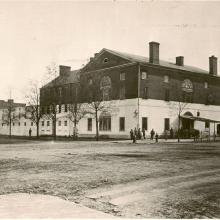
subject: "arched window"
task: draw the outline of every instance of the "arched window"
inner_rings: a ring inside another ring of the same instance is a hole
[[[105,101],[110,100],[111,84],[111,78],[109,76],[105,76],[101,79],[100,84],[100,89],[102,93],[102,100]]]

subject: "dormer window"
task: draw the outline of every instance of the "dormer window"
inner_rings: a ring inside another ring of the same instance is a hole
[[[204,84],[204,88],[207,89],[208,87],[208,83],[206,81]]]
[[[147,72],[141,72],[141,79],[144,80],[148,78]]]
[[[107,63],[108,62],[108,58],[104,58],[103,63]]]
[[[169,83],[169,76],[167,75],[164,76],[164,81],[165,83]]]
[[[124,73],[120,73],[120,81],[124,81],[125,79],[125,73],[123,72]]]

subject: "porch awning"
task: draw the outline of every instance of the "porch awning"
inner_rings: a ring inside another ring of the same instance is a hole
[[[218,121],[206,118],[201,117],[197,117],[188,115],[183,115],[179,117],[183,118],[196,121],[208,122],[213,123],[220,123],[220,121]]]

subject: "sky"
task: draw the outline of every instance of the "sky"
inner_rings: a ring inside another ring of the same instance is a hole
[[[41,83],[46,73],[46,67],[55,61],[58,65],[68,65],[75,69],[82,67],[94,53],[99,52],[102,48],[106,48],[131,53],[148,57],[149,53],[148,43],[151,41],[156,41],[160,43],[160,58],[168,61],[175,62],[175,57],[180,55],[184,56],[184,64],[189,65],[196,66],[206,70],[209,70],[209,64],[208,57],[214,55],[218,57],[218,68],[220,71],[220,2],[214,2],[158,1],[85,1],[81,2],[71,1],[34,1],[0,1],[0,92],[0,99],[9,99],[11,89],[11,97],[18,102],[24,102],[27,88],[31,80],[39,80]]]

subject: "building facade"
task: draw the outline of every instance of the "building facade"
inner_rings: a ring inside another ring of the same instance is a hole
[[[68,117],[68,106],[75,103],[82,103],[86,106],[89,103],[96,101],[107,103],[109,106],[109,113],[98,112],[99,124],[99,131],[100,135],[111,137],[122,137],[127,138],[131,129],[138,128],[145,129],[148,136],[153,128],[158,134],[163,135],[166,131],[170,132],[171,127],[175,132],[179,127],[184,130],[197,129],[201,134],[220,135],[220,78],[217,73],[217,58],[214,56],[209,57],[209,71],[190,66],[184,64],[184,57],[178,56],[175,63],[164,61],[160,59],[159,43],[155,42],[149,42],[149,58],[115,51],[103,48],[100,52],[95,54],[85,66],[79,70],[72,71],[70,66],[60,66],[58,77],[41,88],[40,95],[41,108],[45,116],[40,122],[40,135],[52,135],[52,122],[46,116],[50,111],[51,105],[55,105],[57,118],[56,127],[57,135],[64,136],[72,135],[74,124]],[[87,113],[77,124],[78,132],[80,136],[95,136],[96,130],[96,125],[94,115]]]

